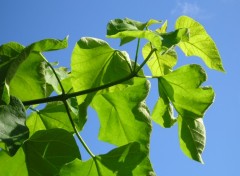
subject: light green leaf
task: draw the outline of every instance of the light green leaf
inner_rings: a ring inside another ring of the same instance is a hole
[[[1,175],[6,176],[28,176],[28,174],[25,161],[25,156],[23,151],[21,147],[13,157],[9,156],[6,152],[2,151],[0,151],[0,161],[1,171]]]
[[[156,30],[157,32],[161,34],[162,33],[166,33],[167,31],[168,21],[166,20],[159,29]]]
[[[206,79],[206,75],[203,69],[198,65],[192,64],[194,65],[189,65],[183,66],[169,74],[163,76],[159,78],[159,86],[160,92],[164,92],[164,93],[172,103],[175,108],[179,114],[183,117],[190,117],[195,119],[203,116],[208,107],[212,104],[214,97],[214,92],[212,88],[208,87],[199,87]]]
[[[209,68],[214,69],[220,71],[224,71],[223,65],[222,64],[220,55],[216,46],[213,40],[212,39],[201,24],[189,17],[185,16],[182,16],[176,20],[175,29],[188,28],[190,32],[190,36],[188,41],[183,41],[178,44],[178,45],[187,56],[197,56],[201,58]]]
[[[18,66],[18,67],[14,76],[11,80],[10,85],[10,89],[11,95],[13,95],[21,99],[21,101],[24,101],[36,99],[43,98],[47,96],[47,87],[46,81],[44,78],[44,76],[46,68],[46,64],[44,58],[38,53],[33,52],[29,55],[27,60]]]
[[[2,148],[7,151],[10,156],[13,156],[21,146],[24,141],[29,138],[29,130],[25,124],[26,118],[25,110],[23,105],[20,100],[15,97],[11,97],[10,99],[10,103],[7,105],[0,105],[0,142],[4,142],[5,144],[5,148]]]
[[[203,163],[203,161],[201,155],[204,149],[206,141],[206,134],[205,129],[202,118],[194,119],[186,117],[182,118],[184,117],[179,116],[178,119],[178,129],[180,144],[180,146],[184,154],[190,158],[199,162]]]
[[[34,43],[30,45],[25,48],[19,44],[15,43],[9,43],[0,47],[0,72],[3,73],[3,77],[1,77],[1,85],[0,92],[1,98],[7,101],[7,94],[11,95],[6,92],[6,87],[10,87],[10,91],[14,91],[10,94],[18,97],[23,101],[31,99],[43,98],[46,97],[46,90],[44,76],[44,59],[40,53],[40,52],[49,51],[66,48],[67,46],[67,37],[63,40],[49,39],[42,40]],[[26,94],[29,93],[30,95]]]
[[[59,94],[63,93],[62,92],[61,88],[57,79],[54,73],[50,67],[47,67],[45,71],[45,76],[46,84],[47,82],[48,86],[53,87],[51,88]],[[66,67],[57,67],[59,68],[54,68],[55,71],[60,81],[64,80],[65,79],[69,76],[68,73],[68,71]]]
[[[91,38],[82,38],[76,45],[73,51],[71,63],[72,73],[71,75],[73,88],[75,92],[80,91],[91,89],[122,79],[130,75],[132,71],[131,70],[131,64],[130,60],[128,56],[125,52],[121,52],[117,50],[112,49],[105,41],[99,39]],[[96,92],[89,93],[77,97],[79,108],[80,127],[83,127],[84,123],[86,122],[87,108],[91,101],[94,96],[95,96]],[[123,84],[128,84],[132,82],[129,81]]]
[[[67,131],[72,133],[74,132],[73,127],[72,127],[64,105],[62,102],[52,102],[47,104],[47,105],[44,109],[37,111],[39,112],[34,112],[28,117],[27,122],[27,127],[28,125],[30,131],[30,135],[31,135],[37,131],[40,130],[48,129],[59,128],[67,130]],[[70,111],[72,117],[77,127],[78,121],[78,117],[76,112]],[[74,102],[76,107],[76,103],[73,99],[70,103],[71,98],[68,102],[69,106],[71,106]],[[73,106],[70,110],[74,109],[75,108]]]
[[[34,176],[39,175],[43,176],[50,175],[58,175],[62,166],[67,163],[72,161],[77,158],[80,158],[79,150],[77,145],[72,134],[62,129],[52,129],[46,130],[38,131],[32,135],[30,139],[24,143],[23,148],[25,153],[28,172],[30,176]]]
[[[99,139],[106,142],[117,145],[118,146],[123,145],[132,141],[136,141],[146,146],[148,146],[151,129],[151,122],[149,118],[149,112],[144,101],[148,93],[149,89],[149,82],[142,78],[134,78],[134,84],[128,87],[123,90],[100,94],[94,97],[91,105],[96,111],[100,120],[100,124]]]
[[[147,165],[146,163],[142,164],[142,162],[146,156],[145,152],[141,151],[139,143],[130,143],[115,149],[106,154],[97,156],[93,159],[91,159],[85,162],[77,159],[72,162],[65,165],[61,170],[60,175],[63,176],[75,176],[79,175],[90,176],[125,176],[136,175],[144,175],[148,176],[152,173],[152,169],[149,160]],[[141,169],[144,168],[144,170]]]
[[[169,51],[163,54],[162,54],[158,51],[155,52],[148,61],[147,64],[151,71],[153,76],[161,76],[166,74],[170,72],[173,67],[176,64],[177,60],[177,55],[175,51],[173,50],[169,50]],[[149,54],[153,48],[152,49],[150,42],[143,47],[142,52],[144,59],[146,59]]]
[[[151,26],[149,25],[157,24],[161,23],[161,21],[152,19],[144,23],[127,18],[124,19],[115,19],[110,21],[107,26],[107,36],[113,38],[120,38],[121,40],[120,46],[121,45],[125,44],[135,39],[136,38],[144,38],[153,40],[154,33],[153,31],[151,35],[150,32],[145,33],[143,30],[147,27]],[[145,37],[143,36],[146,35]]]

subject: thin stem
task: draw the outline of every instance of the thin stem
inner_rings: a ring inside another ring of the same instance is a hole
[[[74,133],[75,131],[77,137],[85,149],[92,158],[95,158],[95,156],[91,151],[87,145],[78,132],[78,131],[75,125],[72,117],[71,116],[68,105],[66,100],[63,100],[64,105],[68,116],[71,124],[74,130]]]
[[[136,51],[135,58],[134,66],[133,70],[135,73],[137,62],[138,56],[140,44],[140,40],[142,39],[138,38]]]
[[[62,84],[55,70],[50,63],[46,60],[47,63],[50,67],[54,74],[61,88],[62,92],[62,99],[61,101],[63,102],[68,116],[71,124],[75,133],[76,133],[77,137],[85,149],[93,159],[95,156],[91,151],[82,138],[78,132],[78,131],[75,125],[69,109],[65,95],[65,92]]]
[[[137,74],[148,61],[151,57],[154,52],[158,50],[155,48],[153,48],[150,53],[149,53],[147,57],[137,69],[136,72]]]

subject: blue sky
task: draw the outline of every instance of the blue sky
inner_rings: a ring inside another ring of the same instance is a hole
[[[205,26],[205,28],[215,41],[222,57],[226,73],[222,73],[208,69],[199,58],[187,58],[180,52],[178,66],[190,63],[198,63],[203,65],[208,75],[208,80],[205,84],[210,85],[215,89],[216,95],[215,101],[205,115],[204,120],[207,131],[207,144],[203,156],[205,164],[203,165],[191,160],[184,156],[179,147],[177,132],[177,126],[170,129],[164,129],[153,123],[153,129],[151,147],[151,160],[157,175],[168,176],[211,176],[215,175],[220,176],[236,176],[240,175],[239,165],[240,151],[240,133],[239,129],[240,119],[238,109],[240,106],[240,79],[239,38],[238,34],[240,27],[239,20],[240,0],[216,0],[204,1],[170,0],[166,1],[156,0],[147,0],[97,1],[90,0],[82,2],[77,0],[43,0],[39,1],[27,0],[16,1],[8,0],[0,0],[0,15],[1,19],[0,34],[0,45],[14,40],[24,45],[46,38],[57,38],[62,39],[69,34],[69,48],[65,50],[47,54],[47,57],[52,61],[58,61],[65,66],[69,66],[71,52],[76,42],[83,36],[89,36],[104,39],[114,48],[119,48],[119,40],[105,39],[107,22],[112,19],[126,17],[141,21],[145,21],[151,18],[156,19],[168,20],[169,24],[169,30],[173,29],[174,23],[178,16],[183,15],[187,15],[195,19]],[[89,120],[82,134],[88,144],[95,154],[107,152],[112,146],[107,145],[97,140],[97,136],[99,124],[97,123],[96,114],[90,112]],[[152,82],[152,91],[147,102],[151,110],[156,99],[156,83]],[[130,56],[134,56],[134,44],[125,46],[119,49],[128,51]],[[89,157],[83,154],[84,159]]]

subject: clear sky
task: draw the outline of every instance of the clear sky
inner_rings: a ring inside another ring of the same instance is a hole
[[[119,40],[109,39],[105,39],[107,22],[112,19],[126,17],[144,22],[151,18],[164,20],[167,19],[169,23],[169,30],[173,29],[173,26],[178,16],[183,15],[187,15],[195,19],[205,26],[205,28],[215,41],[221,54],[226,73],[217,72],[209,69],[204,66],[208,75],[208,80],[204,85],[210,85],[215,89],[216,95],[215,101],[205,115],[204,120],[207,131],[207,144],[203,156],[205,164],[203,165],[189,159],[181,152],[179,145],[177,131],[177,125],[170,129],[164,129],[153,123],[153,129],[151,147],[151,160],[157,175],[168,176],[240,176],[239,162],[240,154],[240,119],[238,109],[240,106],[240,80],[239,35],[238,35],[240,27],[239,18],[240,4],[240,0],[211,0],[207,1],[197,0],[146,0],[96,1],[90,0],[86,1],[74,0],[43,0],[39,1],[33,0],[0,0],[0,45],[11,41],[15,41],[25,45],[46,38],[57,38],[62,39],[69,34],[69,48],[65,50],[47,54],[51,61],[58,61],[65,66],[69,66],[72,49],[77,41],[84,36],[89,36],[104,39],[114,48],[118,48]],[[90,112],[89,120],[82,134],[87,143],[95,154],[107,152],[111,147],[97,140],[98,126],[96,114]],[[190,63],[204,64],[199,58],[185,58],[180,52],[179,59],[179,65]],[[155,101],[156,83],[153,83],[152,88],[153,89],[147,102],[151,110]],[[119,49],[127,50],[132,58],[134,55],[134,50],[133,45],[127,45]],[[89,157],[82,153],[84,160]]]

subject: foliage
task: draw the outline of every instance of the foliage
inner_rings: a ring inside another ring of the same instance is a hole
[[[15,42],[6,43],[0,46],[0,143],[0,157],[1,175],[28,175],[32,176],[39,175],[86,175],[90,176],[115,175],[121,176],[132,175],[155,175],[149,157],[149,148],[152,120],[166,129],[178,124],[178,131],[180,147],[185,155],[194,160],[203,163],[201,155],[205,147],[206,135],[203,119],[205,112],[213,102],[214,92],[211,87],[201,86],[207,79],[207,75],[201,66],[196,64],[190,64],[174,69],[177,62],[177,54],[174,47],[178,46],[187,56],[199,56],[209,68],[219,71],[224,71],[218,51],[215,44],[202,25],[189,17],[183,16],[177,19],[174,31],[167,32],[167,23],[152,19],[144,23],[129,19],[116,19],[109,22],[107,26],[107,38],[120,38],[121,46],[137,39],[136,55],[135,59],[131,59],[127,52],[111,48],[107,42],[96,38],[84,37],[79,40],[73,50],[71,60],[71,71],[54,63],[49,63],[42,52],[62,49],[67,47],[68,37],[62,40],[50,39],[42,40],[25,47]],[[100,123],[99,139],[114,145],[117,147],[105,154],[94,155],[80,135],[87,120],[87,110],[90,105],[97,112]],[[149,92],[151,78],[158,80],[159,97],[152,112],[150,112],[145,101]],[[75,135],[92,158],[87,161],[81,160],[81,155],[73,135]],[[148,41],[142,48],[143,61],[138,58],[141,38]],[[142,70],[146,64],[153,75],[147,77]],[[152,30],[152,25],[161,25],[156,30]],[[175,110],[178,116],[172,115]]]

